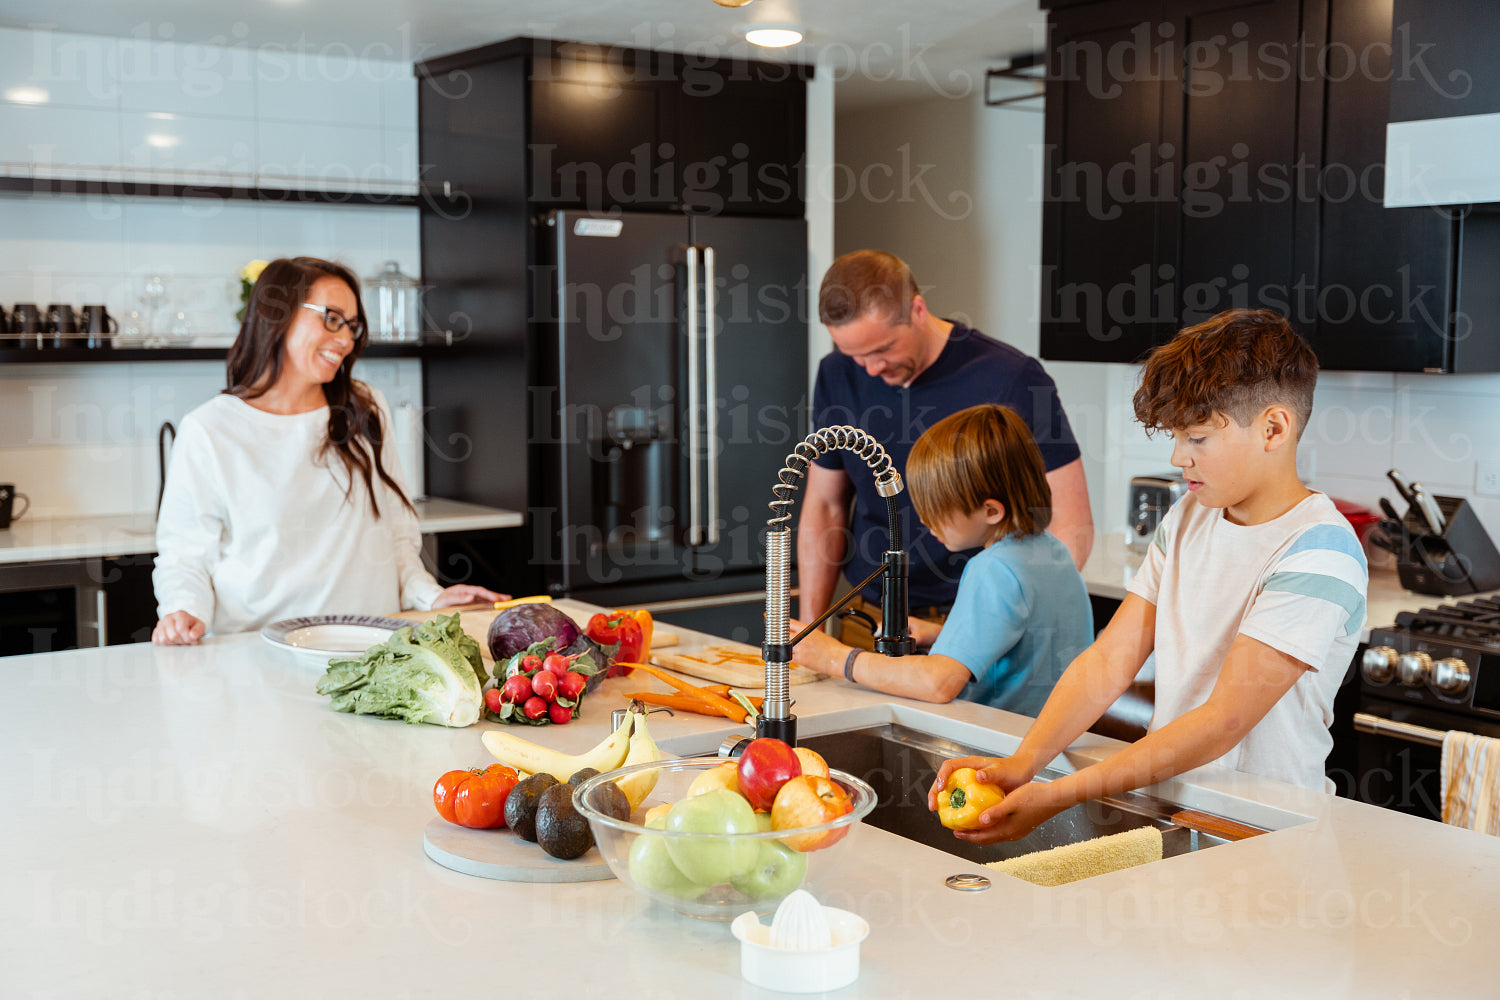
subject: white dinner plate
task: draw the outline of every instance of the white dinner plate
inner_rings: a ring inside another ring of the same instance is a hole
[[[361,654],[371,647],[385,642],[395,630],[415,623],[381,616],[343,614],[302,617],[281,620],[264,626],[259,634],[271,644],[301,652],[329,654]]]

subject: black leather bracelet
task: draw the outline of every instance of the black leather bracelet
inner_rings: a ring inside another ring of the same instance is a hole
[[[844,675],[846,679],[852,683],[858,683],[853,676],[853,670],[856,657],[866,650],[856,648],[851,651],[846,658],[844,666]]]

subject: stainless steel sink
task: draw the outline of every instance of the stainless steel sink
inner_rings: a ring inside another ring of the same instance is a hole
[[[834,767],[869,781],[879,799],[865,823],[976,863],[992,862],[1149,825],[1162,829],[1164,856],[1173,856],[1228,842],[1218,837],[1176,826],[1169,817],[1180,807],[1138,792],[1087,802],[1059,813],[1021,840],[988,846],[974,845],[953,836],[927,808],[926,795],[943,760],[963,755],[996,755],[891,723],[799,738],[799,744],[817,751]],[[1037,777],[1044,781],[1059,776],[1059,772],[1048,770]]]

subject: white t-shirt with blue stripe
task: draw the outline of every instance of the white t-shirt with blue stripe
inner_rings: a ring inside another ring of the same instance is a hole
[[[1127,589],[1155,605],[1156,701],[1150,729],[1158,729],[1207,701],[1232,643],[1240,633],[1296,658],[1309,668],[1244,739],[1215,763],[1310,788],[1332,792],[1323,770],[1331,744],[1332,705],[1365,625],[1368,570],[1363,551],[1349,523],[1326,495],[1316,492],[1276,519],[1257,525],[1237,525],[1225,518],[1223,509],[1202,507],[1191,494],[1179,501],[1163,519],[1143,563]]]

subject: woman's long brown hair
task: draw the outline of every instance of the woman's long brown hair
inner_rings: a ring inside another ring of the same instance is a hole
[[[344,266],[314,257],[279,258],[269,263],[257,278],[241,329],[228,355],[228,384],[224,392],[249,401],[264,394],[276,383],[282,371],[285,339],[316,281],[330,277],[343,281],[355,295],[360,329],[368,330],[357,278]],[[350,476],[345,499],[351,495],[357,478],[363,482],[377,521],[380,515],[373,479],[378,476],[414,514],[412,504],[384,467],[381,458],[385,429],[369,388],[351,378],[352,367],[362,354],[368,334],[360,334],[332,380],[322,386],[329,408],[328,432],[319,455],[334,451]]]

